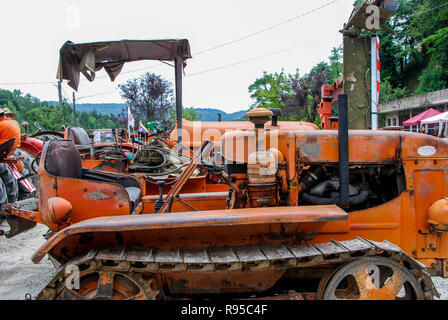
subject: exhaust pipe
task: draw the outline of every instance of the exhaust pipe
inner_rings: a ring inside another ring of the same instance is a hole
[[[339,110],[338,129],[339,151],[339,169],[340,189],[340,193],[339,206],[343,209],[348,209],[349,205],[349,147],[348,124],[348,98],[347,94],[340,94],[338,97],[338,106]]]

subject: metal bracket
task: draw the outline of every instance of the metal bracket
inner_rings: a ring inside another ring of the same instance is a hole
[[[442,262],[442,277],[444,278],[448,278],[448,259],[443,259]]]
[[[427,250],[436,251],[437,247],[437,239],[435,235],[431,234],[426,234],[425,237],[425,247]]]

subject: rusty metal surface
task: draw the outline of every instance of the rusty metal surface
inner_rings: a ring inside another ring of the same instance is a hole
[[[335,241],[333,241],[328,243],[316,244],[315,247],[325,256],[334,256],[338,258],[336,259],[344,259],[348,256],[350,255],[350,251]]]
[[[294,259],[295,257],[284,245],[276,246],[272,244],[267,243],[263,243],[259,245],[259,246],[262,252],[268,260],[272,262],[277,260],[288,259]]]
[[[361,238],[343,241],[345,246],[352,249],[351,254],[344,256],[343,261],[338,261],[316,249],[317,246],[308,244],[292,246],[262,244],[258,245],[221,248],[217,250],[211,247],[206,249],[181,249],[163,250],[156,248],[136,248],[122,247],[97,249],[68,261],[66,265],[83,265],[83,272],[123,272],[133,275],[143,273],[152,273],[151,279],[157,279],[158,287],[167,286],[170,292],[176,294],[186,294],[232,292],[246,292],[267,290],[277,282],[287,269],[305,267],[301,262],[304,257],[312,258],[306,267],[324,265],[341,265],[341,263],[352,263],[356,268],[345,268],[341,274],[335,274],[339,278],[333,281],[335,272],[326,280],[337,282],[352,273],[361,284],[367,283],[363,280],[367,279],[362,271],[366,265],[363,261],[377,261],[388,266],[398,266],[397,274],[407,281],[423,281],[425,284],[422,293],[426,299],[438,294],[432,285],[431,279],[425,277],[426,268],[417,262],[402,251],[395,255],[395,247],[386,241],[380,242],[371,242]],[[60,280],[65,276],[61,267],[56,276],[42,292],[40,297],[47,297],[50,291],[53,296],[65,288],[58,287],[65,282]],[[369,293],[362,288],[362,298],[392,297],[396,293],[395,287]],[[320,248],[326,252],[342,252],[337,243],[332,242],[324,244],[320,244]],[[276,297],[287,299],[289,295],[280,294]],[[367,250],[370,256],[364,257],[362,253]],[[335,287],[333,283],[326,292],[331,291]],[[286,261],[282,264],[277,263],[277,259]],[[158,278],[156,274],[164,274]],[[227,268],[230,264],[234,268]],[[133,264],[140,261],[139,265]],[[115,262],[111,264],[105,262]]]
[[[325,289],[321,298],[327,300],[394,300],[398,298],[424,300],[425,296],[423,289],[418,280],[405,266],[394,260],[381,257],[367,257],[349,263],[336,270],[325,282]],[[378,275],[374,282],[370,275],[368,267],[376,266]],[[338,290],[340,283],[346,280],[349,285],[343,290]],[[405,289],[404,296],[400,297],[399,295],[403,286]],[[351,282],[349,279],[355,279]]]
[[[356,239],[345,241],[340,241],[339,244],[343,246],[349,250],[352,255],[354,252],[367,251],[371,252],[374,248],[371,243],[366,242],[366,241],[359,237]]]
[[[240,262],[238,257],[235,252],[231,247],[224,247],[220,248],[211,248],[210,251],[210,259],[213,263],[217,264],[221,264],[238,263]]]
[[[295,247],[297,246],[287,246],[288,250],[295,256],[297,260],[297,264],[302,266],[319,264],[323,263],[324,259],[322,253],[313,246],[309,244],[304,244],[306,245]]]
[[[36,198],[30,198],[24,200],[18,201],[11,205],[13,206],[13,207],[20,210],[33,211],[37,211],[38,209],[38,199]]]
[[[56,234],[51,238],[33,255],[32,260],[37,262],[59,242],[65,238],[76,234],[92,232],[112,232],[146,230],[157,230],[169,228],[184,228],[188,227],[193,228],[219,226],[233,226],[298,223],[305,225],[309,223],[333,221],[339,221],[347,219],[347,213],[335,205],[330,205],[326,206],[312,206],[290,207],[264,208],[254,208],[227,210],[218,210],[210,211],[144,215],[120,216],[90,219],[70,226]]]

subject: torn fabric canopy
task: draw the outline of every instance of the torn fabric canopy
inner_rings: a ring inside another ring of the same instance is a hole
[[[98,42],[77,44],[67,41],[60,50],[60,57],[57,75],[57,79],[62,80],[67,80],[70,87],[77,91],[79,84],[81,72],[90,81],[95,80],[95,73],[104,67],[112,82],[118,75],[126,62],[145,60],[155,60],[170,61],[174,60],[178,57],[182,58],[185,67],[185,61],[191,57],[189,42],[185,39],[179,40],[128,40],[105,42]]]

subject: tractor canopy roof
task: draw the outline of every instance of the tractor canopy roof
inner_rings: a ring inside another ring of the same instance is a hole
[[[72,41],[66,41],[60,50],[60,57],[57,74],[57,79],[62,80],[68,80],[69,86],[76,90],[78,89],[81,72],[90,81],[95,80],[95,72],[104,68],[113,82],[117,77],[126,62],[145,60],[154,60],[169,61],[181,58],[185,67],[185,60],[191,57],[189,42],[185,39],[170,39],[166,40],[129,40],[98,42],[74,44]]]

